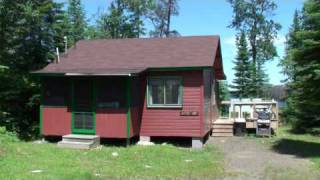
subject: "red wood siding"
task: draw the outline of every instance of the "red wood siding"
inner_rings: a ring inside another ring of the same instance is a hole
[[[96,134],[102,137],[107,138],[126,138],[127,136],[126,115],[126,108],[123,108],[119,109],[97,109],[96,114]]]
[[[143,105],[143,101],[142,97],[144,97],[144,92],[142,91],[141,84],[141,78],[139,77],[134,77],[133,81],[132,82],[131,101],[132,99],[131,106],[131,136],[135,136],[139,135],[140,129],[141,116]]]
[[[131,128],[130,126],[131,131],[130,135],[131,137],[134,136],[138,135],[139,133],[140,120],[141,116],[139,114],[139,108],[137,107],[132,107],[131,110]]]
[[[56,136],[60,136],[68,134],[72,133],[71,132],[71,112],[67,110],[69,109],[66,107],[44,107],[42,108],[43,112],[42,111],[43,120],[42,118],[43,124],[43,135],[50,136],[48,135]]]
[[[183,71],[179,72],[154,72],[147,75],[181,75],[183,79],[183,108],[148,108],[147,105],[146,98],[144,101],[142,117],[140,136],[173,136],[196,137],[200,137],[202,133],[201,132],[202,127],[203,111],[203,90],[202,71]],[[200,114],[197,116],[181,116],[180,113],[182,111],[195,111]]]

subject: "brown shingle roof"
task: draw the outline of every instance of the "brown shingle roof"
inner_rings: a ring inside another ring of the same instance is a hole
[[[76,73],[99,74],[105,74],[138,73],[149,68],[174,67],[202,67],[213,66],[216,54],[219,49],[219,36],[194,36],[190,37],[160,38],[121,39],[84,40],[77,43],[73,48],[69,49],[67,56],[60,57],[60,61],[58,64],[52,63],[36,73]]]

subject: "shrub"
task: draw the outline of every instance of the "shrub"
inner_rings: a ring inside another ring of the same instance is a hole
[[[11,132],[7,131],[5,127],[0,127],[0,145],[1,143],[10,142],[15,142],[19,141],[17,137],[16,133]]]

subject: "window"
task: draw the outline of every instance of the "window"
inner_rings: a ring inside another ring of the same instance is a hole
[[[182,105],[182,78],[180,77],[152,77],[148,79],[148,87],[147,91],[148,101],[148,107],[181,107]]]
[[[43,90],[42,94],[43,100],[43,105],[48,106],[66,106],[68,105],[69,97],[69,86],[66,80],[65,79],[57,78],[47,78],[43,80],[42,86]]]
[[[100,108],[108,108],[117,109],[125,107],[126,99],[125,91],[126,89],[125,83],[125,79],[121,78],[117,78],[113,77],[115,78],[105,78],[97,80],[96,86],[97,94],[96,100],[97,102],[97,107]]]

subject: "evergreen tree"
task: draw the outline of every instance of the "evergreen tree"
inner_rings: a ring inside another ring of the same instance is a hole
[[[293,20],[293,24],[292,24],[286,37],[286,45],[285,54],[284,58],[280,61],[280,65],[282,68],[282,72],[286,78],[282,81],[288,84],[287,85],[290,89],[290,84],[292,84],[294,72],[294,68],[293,63],[292,56],[294,49],[300,47],[302,42],[301,41],[297,35],[298,32],[301,31],[301,18],[299,13],[297,9],[294,14]],[[294,104],[293,97],[289,96],[286,101],[286,105],[283,111],[283,115],[286,122],[290,122],[293,123],[296,119],[294,113]]]
[[[126,5],[127,9],[130,13],[130,15],[133,33],[134,32],[138,38],[141,35],[145,35],[145,30],[143,20],[154,6],[154,0],[124,0],[124,2]]]
[[[141,36],[145,34],[145,30],[144,25],[142,19],[145,15],[149,5],[149,0],[140,1],[118,0],[114,0],[111,4],[109,8],[109,12],[107,14],[103,14],[98,21],[98,28],[106,37],[115,38],[136,38]]]
[[[288,109],[286,110],[286,114],[294,124],[297,129],[305,130],[309,128],[320,126],[320,113],[319,109],[320,105],[320,87],[319,89],[320,80],[320,20],[319,16],[320,12],[320,0],[309,0],[304,3],[301,20],[301,26],[295,14],[295,18],[294,23],[289,33],[287,43],[287,55],[285,59],[285,69],[288,70],[289,79],[288,83],[289,91]]]
[[[255,78],[251,78],[251,82],[255,80],[255,82],[251,84],[252,86],[252,87],[256,88],[256,90],[252,90],[251,93],[253,95],[258,94],[258,97],[262,98],[266,98],[266,96],[264,94],[265,89],[268,88],[269,85],[270,87],[268,75],[265,72],[265,70],[264,63],[258,62],[256,66],[256,72],[254,68],[253,72],[252,70],[251,73],[253,77],[255,74]]]
[[[241,98],[245,98],[250,96],[250,91],[249,87],[250,83],[250,68],[249,55],[245,33],[241,32],[239,36],[237,38],[237,43],[236,41],[237,47],[237,56],[234,62],[236,67],[232,68],[235,70],[235,79],[233,80],[233,84],[231,87],[235,89],[238,97]]]
[[[0,3],[0,40],[1,44],[0,53],[0,64],[9,68],[0,73],[0,79],[1,83],[0,90],[0,111],[1,113],[0,126],[6,126],[7,129],[17,132],[21,137],[30,138],[37,131],[39,123],[38,114],[39,94],[40,90],[38,81],[35,77],[30,75],[30,71],[37,70],[45,66],[49,60],[54,58],[55,47],[59,46],[59,42],[55,42],[60,34],[62,18],[64,13],[60,4],[55,3],[51,0],[36,1],[32,0],[17,1],[7,0],[2,0]]]
[[[114,0],[111,4],[109,8],[109,14],[107,14],[104,18],[104,29],[108,34],[111,38],[129,38],[136,37],[131,28],[131,26],[129,22],[129,18],[125,13],[125,5],[123,1],[119,0]]]
[[[221,101],[225,101],[230,100],[230,93],[228,89],[228,85],[227,81],[223,80],[222,80],[218,82],[219,96],[219,100]]]
[[[217,102],[225,101],[229,101],[230,99],[230,93],[228,89],[229,86],[228,85],[227,81],[221,80],[223,81],[218,81],[218,85],[219,97],[218,95],[219,101]],[[221,117],[228,117],[229,107],[225,105],[218,104],[219,106],[219,111],[221,112],[219,112]]]
[[[286,37],[286,43],[285,54],[284,58],[280,61],[280,66],[282,66],[282,72],[285,76],[284,82],[290,82],[293,74],[293,68],[291,64],[292,60],[292,54],[291,50],[292,50],[301,46],[301,40],[297,36],[297,32],[301,30],[301,18],[297,9],[294,14],[293,23],[290,28],[289,31],[288,35]]]
[[[274,41],[277,36],[277,31],[281,28],[280,24],[274,22],[271,18],[273,12],[277,7],[273,0],[227,0],[231,5],[233,9],[233,18],[230,27],[236,29],[237,31],[244,32],[248,38],[250,47],[250,57],[252,65],[251,74],[251,81],[252,83],[250,89],[254,89],[253,96],[261,96],[262,89],[262,85],[266,83],[264,80],[268,78],[261,78],[261,76],[266,76],[263,71],[263,66],[265,62],[272,59],[277,56],[276,49],[274,45]]]
[[[69,33],[71,37],[69,38],[71,42],[69,43],[72,44],[73,44],[82,39],[85,39],[85,33],[87,25],[87,23],[85,17],[85,13],[81,3],[81,0],[69,0],[68,9],[68,16],[71,27],[70,28],[70,33]]]
[[[149,20],[150,19],[154,26],[154,30],[150,31],[150,36],[155,37],[165,37],[176,36],[180,36],[177,30],[170,30],[171,16],[176,16],[179,14],[178,9],[179,9],[178,4],[178,0],[156,0],[153,8],[150,12],[148,16]]]

